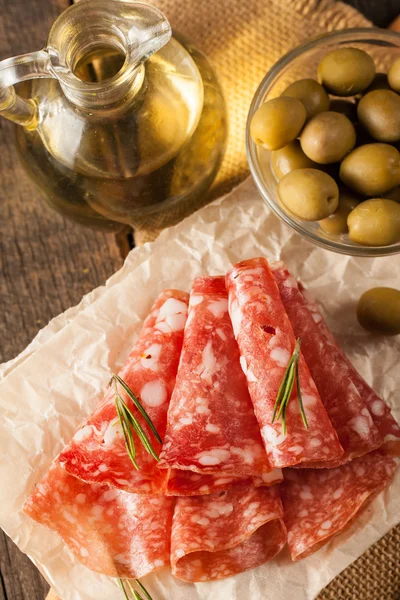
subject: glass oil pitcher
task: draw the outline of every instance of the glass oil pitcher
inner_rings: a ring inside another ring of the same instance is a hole
[[[83,0],[62,13],[51,28],[46,49],[0,62],[0,114],[17,123],[17,141],[22,159],[29,173],[44,192],[48,203],[62,213],[82,223],[101,228],[115,227],[117,223],[125,223],[138,227],[162,227],[174,223],[194,209],[209,187],[219,167],[225,147],[226,129],[223,96],[212,69],[204,56],[181,38],[172,37],[169,23],[160,11],[146,4],[123,0]]]

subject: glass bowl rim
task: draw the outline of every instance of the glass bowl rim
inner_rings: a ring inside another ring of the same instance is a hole
[[[252,116],[260,105],[268,89],[276,79],[284,68],[294,60],[308,51],[318,47],[327,40],[341,39],[345,42],[347,37],[353,35],[361,39],[351,41],[355,43],[368,43],[368,39],[372,41],[388,41],[392,39],[396,41],[400,51],[400,32],[376,28],[350,28],[319,35],[301,44],[288,52],[275,62],[265,75],[256,90],[249,109],[246,125],[246,154],[251,174],[261,195],[275,214],[299,234],[308,241],[325,249],[350,256],[376,257],[394,255],[400,253],[400,242],[389,246],[369,246],[363,245],[349,246],[341,242],[325,239],[307,230],[299,223],[294,220],[279,207],[269,195],[263,184],[263,180],[256,153],[256,145],[250,135],[250,124]]]

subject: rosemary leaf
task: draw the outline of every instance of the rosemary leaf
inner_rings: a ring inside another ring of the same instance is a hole
[[[280,400],[280,407],[277,414],[277,420],[279,419],[291,396],[294,384],[294,378],[295,380],[294,373],[294,361],[293,356],[288,365],[287,369],[287,373],[286,384],[282,396]]]
[[[143,585],[139,580],[135,580],[134,582],[137,586],[143,593],[144,597],[136,590],[134,588],[130,580],[122,580],[120,577],[117,581],[119,586],[122,590],[124,594],[125,600],[152,600],[151,596]],[[128,592],[127,591],[125,586],[127,586]]]
[[[130,600],[125,588],[123,580],[119,578],[118,580],[118,584],[122,591],[123,591],[125,599],[128,600]]]
[[[298,399],[300,407],[300,410],[303,422],[306,429],[308,429],[308,424],[307,419],[304,408],[301,391],[300,387],[300,383],[299,370],[298,362],[297,360],[296,369],[296,382]]]
[[[288,368],[285,372],[285,373],[280,386],[278,392],[275,403],[272,418],[272,423],[274,423],[276,416],[277,411],[279,408],[280,403],[282,395],[284,391],[286,384],[289,372]],[[289,364],[290,366],[290,361]]]
[[[156,429],[149,416],[129,387],[118,375],[113,375],[110,381],[110,385],[113,384],[115,396],[115,405],[118,418],[122,431],[126,448],[131,461],[136,469],[140,470],[136,460],[136,451],[133,433],[136,433],[146,451],[158,461],[159,458],[143,428],[118,391],[118,384],[120,384],[127,393],[156,436],[158,441],[162,441]]]
[[[116,409],[123,435],[126,448],[131,461],[136,469],[140,470],[136,461],[136,450],[133,435],[130,427],[129,422],[127,423],[121,403],[124,403],[117,392],[115,401]]]
[[[287,431],[286,411],[293,392],[294,384],[296,380],[297,394],[303,423],[306,429],[308,429],[308,425],[301,394],[299,372],[299,363],[301,343],[301,337],[297,338],[297,339],[294,351],[289,361],[276,397],[272,418],[272,423],[282,418],[282,431],[285,436]]]
[[[139,400],[130,388],[125,382],[122,378],[115,374],[113,376],[123,388],[130,398],[149,426],[156,438],[159,443],[162,444],[162,440],[155,427],[150,417],[141,404]]]
[[[132,600],[144,600],[140,594],[135,590],[129,580],[128,579],[126,583],[128,584],[129,590],[132,596]],[[137,579],[135,582],[137,583]]]
[[[158,462],[159,458],[151,444],[145,432],[140,424],[127,405],[125,403],[123,408],[125,415],[126,420],[132,425],[135,431],[143,445],[148,453],[154,457]]]
[[[286,414],[287,404],[285,404],[282,413],[282,432],[285,436],[287,432],[287,427]]]
[[[152,599],[150,595],[146,589],[143,585],[139,580],[136,580],[136,583],[139,588],[143,593],[145,597],[146,600],[152,600]]]

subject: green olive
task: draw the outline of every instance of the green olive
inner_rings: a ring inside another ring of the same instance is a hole
[[[356,192],[366,196],[378,196],[390,190],[400,184],[400,154],[395,147],[387,144],[374,143],[361,146],[353,150],[342,162],[340,168],[340,177],[344,184]]]
[[[283,205],[292,213],[299,218],[308,221],[318,221],[327,217],[336,210],[338,203],[339,190],[334,179],[324,172],[317,169],[307,168],[292,171],[284,176],[278,183],[278,196]]]
[[[266,102],[258,108],[251,121],[250,128],[251,137],[257,143],[269,150],[277,150],[285,146],[298,136],[306,120],[306,110],[302,102],[296,98],[284,97],[280,97]]]
[[[292,142],[280,149],[271,153],[271,166],[275,177],[279,180],[288,173],[296,169],[303,168],[313,168],[317,166],[312,160],[305,155],[301,148],[299,140],[293,140]]]
[[[329,234],[340,235],[348,232],[347,219],[350,213],[359,203],[359,199],[352,193],[346,190],[344,191],[340,190],[339,195],[339,203],[335,212],[325,219],[321,220],[319,224],[323,231]]]
[[[363,91],[370,85],[374,78],[376,70],[373,59],[365,52],[356,48],[347,47],[334,50],[325,55],[318,67],[318,80],[327,88],[329,92],[338,96],[352,96]]]
[[[330,111],[331,111],[343,114],[354,124],[357,120],[357,107],[354,101],[348,99],[336,98],[331,100],[330,107]]]
[[[400,96],[391,90],[380,89],[369,92],[361,99],[358,105],[357,110],[359,121],[374,139],[381,142],[396,142],[400,140]]]
[[[304,104],[308,119],[321,112],[328,111],[330,103],[329,96],[323,87],[316,81],[312,79],[302,79],[290,84],[281,95],[281,96],[297,98],[299,100]]]
[[[396,289],[387,287],[376,287],[365,292],[359,299],[357,307],[357,317],[358,321],[363,328],[370,332],[391,335],[396,335],[400,334],[400,291]]]
[[[390,86],[395,92],[400,93],[400,57],[398,57],[391,66],[388,73],[388,81]]]
[[[342,114],[336,112],[328,111],[319,114],[312,118],[305,126],[300,137],[300,141],[302,149],[307,156],[312,160],[321,164],[327,164],[340,161],[355,146],[356,138],[355,130],[349,119]]]
[[[390,89],[390,87],[387,74],[382,72],[377,72],[371,84],[366,91],[368,92],[373,90],[384,89]]]
[[[386,246],[400,241],[400,205],[394,201],[380,198],[375,198],[364,201],[354,208],[348,217],[347,221],[350,239],[356,243],[368,246]]]

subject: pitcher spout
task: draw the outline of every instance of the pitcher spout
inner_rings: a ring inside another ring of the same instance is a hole
[[[53,26],[49,34],[48,47],[52,68],[67,97],[76,104],[92,108],[107,106],[119,100],[132,85],[133,80],[137,75],[140,80],[140,67],[147,59],[163,47],[171,38],[171,27],[165,16],[157,9],[144,3],[121,0],[82,0],[77,4],[72,6],[62,13]],[[120,53],[124,57],[120,70],[111,77],[103,81],[90,82],[84,81],[78,77],[77,67],[87,56],[96,52],[99,48]]]

